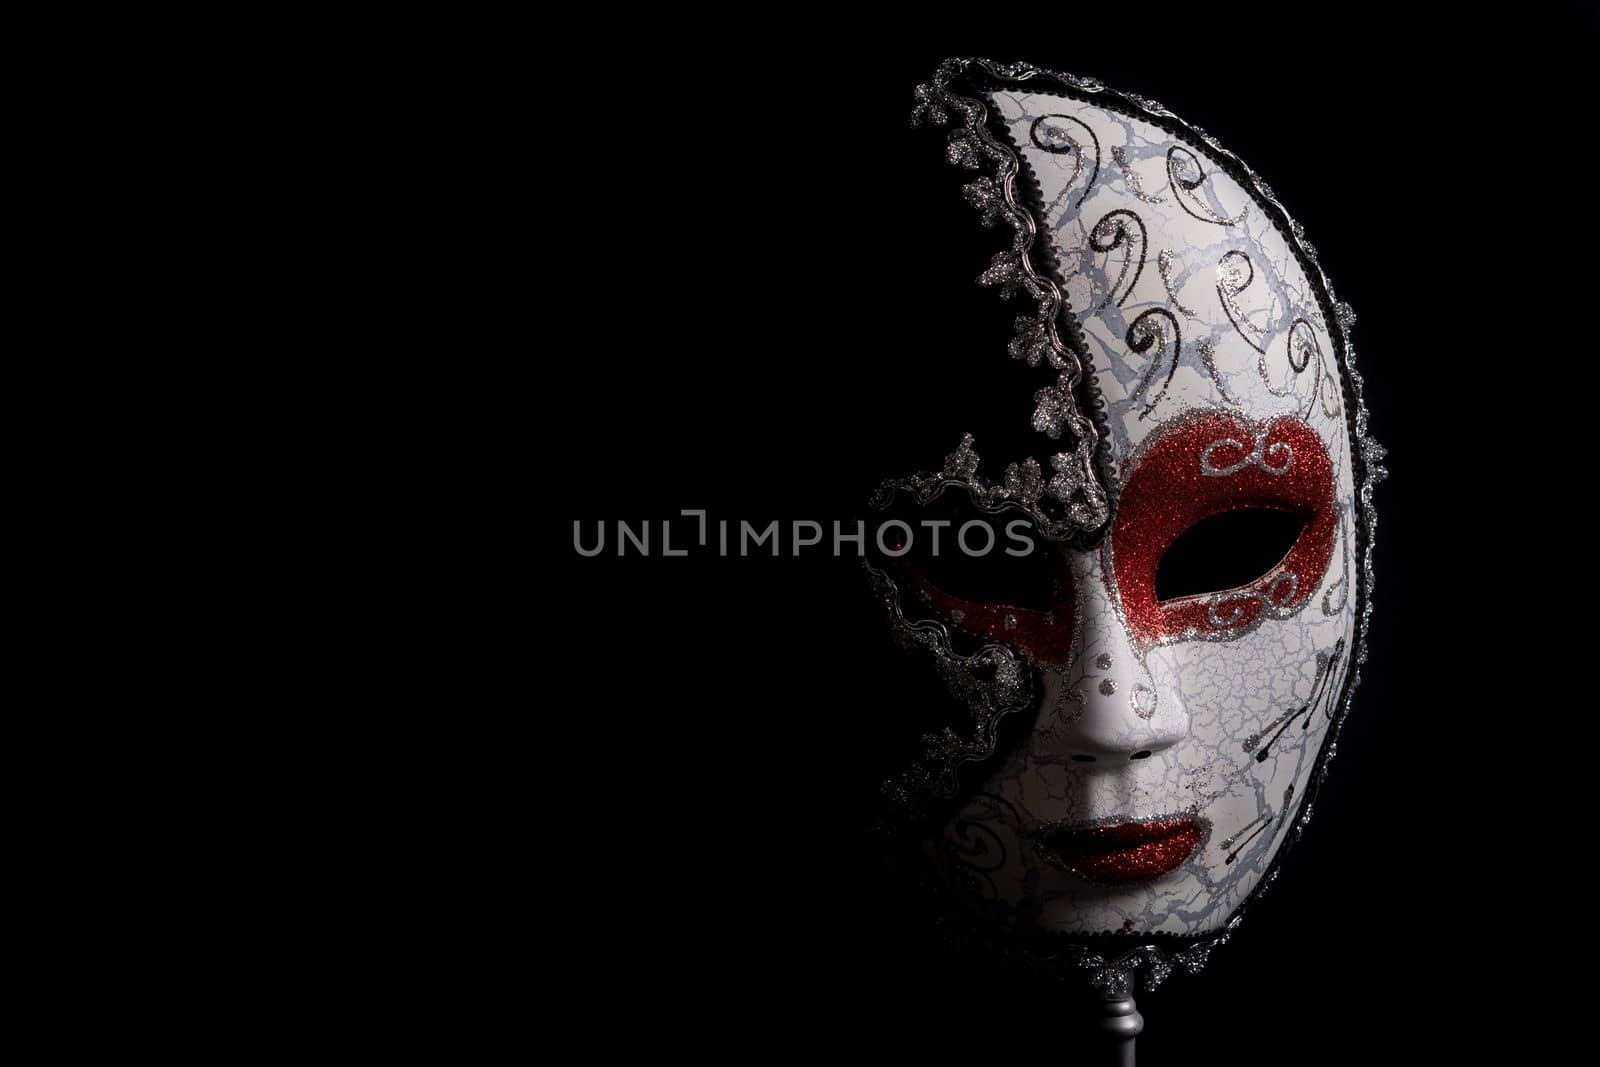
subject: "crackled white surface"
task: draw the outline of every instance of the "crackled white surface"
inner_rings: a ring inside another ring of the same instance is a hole
[[[1303,796],[1330,721],[1319,707],[1304,730],[1298,718],[1259,762],[1247,742],[1313,697],[1319,657],[1353,640],[1355,600],[1351,590],[1352,481],[1349,435],[1332,344],[1313,290],[1284,239],[1248,194],[1199,149],[1150,124],[1070,99],[1042,94],[998,93],[991,98],[1042,190],[1047,237],[1057,250],[1066,294],[1084,329],[1107,406],[1119,481],[1125,480],[1142,442],[1176,418],[1197,409],[1226,412],[1260,425],[1280,414],[1301,417],[1322,441],[1332,462],[1338,525],[1331,558],[1317,588],[1297,611],[1225,640],[1179,639],[1140,649],[1121,614],[1109,544],[1094,553],[1066,552],[1075,578],[1078,622],[1070,665],[1044,674],[1043,700],[1031,736],[1008,755],[944,832],[950,851],[982,895],[1009,904],[1018,920],[1058,930],[1199,933],[1217,930],[1257,884],[1280,845]],[[1171,815],[1195,816],[1210,826],[1204,842],[1180,868],[1150,883],[1128,887],[1098,887],[1038,859],[1030,835],[1046,824],[1144,820]],[[1151,308],[1161,336],[1142,354],[1130,341],[1130,327]],[[1139,685],[1157,694],[1155,715],[1142,719],[1128,699]],[[1136,214],[1143,230],[1124,214],[1122,243],[1105,252],[1093,248],[1092,234],[1110,244],[1119,211]],[[1187,189],[1199,173],[1182,160],[1185,148],[1204,169],[1204,180]],[[1328,691],[1337,694],[1349,657],[1339,661]],[[1098,753],[1094,764],[1071,761],[1076,753]],[[1037,148],[1031,130],[1059,150]]]

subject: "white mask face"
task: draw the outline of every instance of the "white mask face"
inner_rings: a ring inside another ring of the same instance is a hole
[[[1038,393],[1033,427],[1078,447],[1051,458],[1058,479],[1041,490],[1038,464],[1014,465],[1001,485],[984,482],[969,438],[936,475],[894,484],[926,503],[959,485],[983,511],[1021,511],[1035,520],[1055,573],[1043,607],[961,599],[906,563],[878,576],[892,615],[973,704],[980,737],[964,751],[929,749],[945,773],[903,779],[902,796],[921,785],[950,795],[960,763],[965,801],[937,834],[946,872],[1011,924],[1077,934],[1208,934],[1221,931],[1267,874],[1282,844],[1299,831],[1353,685],[1366,601],[1371,509],[1362,491],[1378,473],[1344,336],[1350,321],[1284,214],[1241,165],[1155,105],[1057,75],[1049,90],[1002,67],[983,95],[992,145],[1022,163],[1017,208],[999,180],[968,195],[979,208],[1023,210],[1040,237],[1016,272],[1044,313],[1020,324],[1014,356],[1062,368],[1062,384]],[[999,719],[1023,711],[1027,734],[994,761],[981,762]],[[955,124],[952,142],[992,156],[945,96]],[[1055,349],[1037,331],[1053,311],[1063,323]],[[1029,282],[1040,261],[1053,262],[1056,281]],[[916,594],[922,621],[902,610],[901,589]],[[1079,417],[1099,392],[1105,403],[1091,426]],[[1093,382],[1088,391],[1072,382],[1078,362]],[[988,651],[960,655],[963,638]]]

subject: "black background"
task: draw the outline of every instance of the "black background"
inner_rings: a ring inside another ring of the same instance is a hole
[[[1359,314],[1353,335],[1375,433],[1392,455],[1378,496],[1377,581],[1370,661],[1315,819],[1276,884],[1202,974],[1141,996],[1143,1064],[1313,1062],[1470,1048],[1487,1055],[1510,1037],[1487,1023],[1518,997],[1523,943],[1569,919],[1544,911],[1507,833],[1529,804],[1495,783],[1531,755],[1495,738],[1522,702],[1523,653],[1499,635],[1501,557],[1486,550],[1512,502],[1524,414],[1502,386],[1507,369],[1541,357],[1559,310],[1546,295],[1578,241],[1563,216],[1588,195],[1581,158],[1592,131],[1574,118],[1595,36],[1589,16],[1560,9],[1490,22],[1397,26],[1371,14],[1344,21],[1224,6],[1152,12],[1034,14],[1012,35],[862,26],[844,18],[776,18],[739,42],[671,19],[637,38],[555,57],[541,68],[532,134],[542,189],[523,210],[533,239],[535,405],[527,435],[538,530],[530,574],[535,714],[519,806],[529,814],[539,968],[581,1004],[629,1003],[628,1018],[663,1048],[750,1053],[967,1049],[1082,1063],[1083,989],[1026,984],[939,950],[874,870],[865,840],[881,780],[905,762],[921,725],[904,710],[934,690],[925,668],[892,648],[856,562],[813,551],[799,558],[578,558],[571,523],[675,519],[680,508],[709,508],[712,520],[852,519],[880,477],[935,466],[975,422],[1026,418],[1027,392],[1006,394],[1011,306],[973,283],[1004,236],[979,226],[937,132],[907,128],[911,91],[948,54],[983,54],[1073,71],[1158,100],[1250,162],[1304,226],[1338,292]]]

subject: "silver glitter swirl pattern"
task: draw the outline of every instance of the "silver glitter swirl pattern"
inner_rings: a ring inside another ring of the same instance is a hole
[[[1205,476],[1218,477],[1234,474],[1253,464],[1272,475],[1284,475],[1291,469],[1293,458],[1293,448],[1286,442],[1276,442],[1269,446],[1265,445],[1265,433],[1259,435],[1248,445],[1232,438],[1221,438],[1206,445],[1199,458],[1199,469]],[[1235,449],[1245,453],[1242,458],[1230,464],[1216,465],[1215,454],[1223,448]],[[1281,463],[1275,462],[1281,456]]]
[[[1127,158],[1125,147],[1119,146],[1113,146],[1110,151],[1113,158],[1123,172],[1127,182],[1135,197],[1140,201],[1154,205],[1159,205],[1166,202],[1165,196],[1147,194],[1144,190],[1139,176]]]
[[[1173,283],[1172,273],[1174,262],[1174,251],[1170,249],[1162,249],[1158,255],[1158,270],[1169,298],[1174,307],[1187,317],[1194,318],[1197,314],[1196,310],[1185,305],[1178,299]]]

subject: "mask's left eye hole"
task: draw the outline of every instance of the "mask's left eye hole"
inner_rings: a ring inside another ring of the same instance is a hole
[[[1155,575],[1155,593],[1158,601],[1217,592],[1248,585],[1272,571],[1286,557],[1310,517],[1302,512],[1264,508],[1250,508],[1223,512],[1198,521],[1179,536],[1160,559]]]

